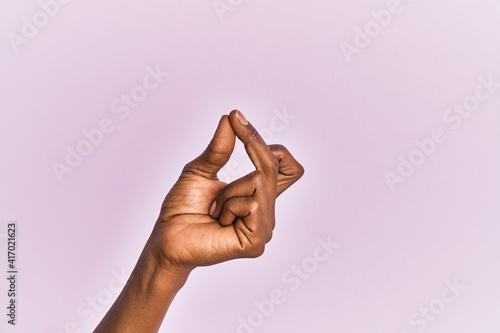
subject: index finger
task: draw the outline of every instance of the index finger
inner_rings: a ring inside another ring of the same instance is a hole
[[[277,177],[278,169],[278,161],[258,132],[251,123],[249,123],[241,112],[237,110],[233,110],[229,116],[230,123],[236,135],[243,143],[252,163],[253,163],[257,170],[262,172],[267,176],[273,176]]]

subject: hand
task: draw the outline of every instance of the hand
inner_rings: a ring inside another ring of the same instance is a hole
[[[304,170],[283,145],[268,146],[253,127],[237,110],[228,115],[222,117],[214,136],[206,150],[197,158],[185,166],[180,177],[164,200],[159,218],[127,283],[117,299],[93,333],[115,332],[126,333],[141,332],[146,333],[158,331],[165,315],[177,292],[182,288],[191,270],[198,266],[210,265],[236,258],[261,256],[265,245],[271,238],[275,223],[274,209],[276,198],[303,175]],[[216,174],[228,161],[234,148],[236,136],[245,144],[245,148],[256,170],[229,184],[219,181]]]
[[[237,258],[261,256],[266,244],[271,238],[275,223],[274,210],[276,197],[301,177],[304,171],[302,167],[283,146],[275,145],[268,146],[251,124],[246,121],[240,112],[233,111],[229,116],[222,116],[212,141],[207,148],[198,158],[187,164],[178,180],[166,197],[163,203],[160,216],[155,226],[149,243],[159,259],[159,265],[173,266],[187,272],[198,266],[210,265]],[[218,180],[217,173],[228,161],[234,148],[235,134],[244,144],[247,152],[256,170],[228,185]]]

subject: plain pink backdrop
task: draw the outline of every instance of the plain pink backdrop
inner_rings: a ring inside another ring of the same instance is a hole
[[[287,298],[263,319],[254,332],[415,333],[419,332],[500,333],[500,153],[500,87],[490,95],[456,131],[443,118],[446,110],[472,96],[482,77],[500,81],[500,1],[459,1],[401,0],[389,23],[371,32],[370,42],[347,59],[341,45],[355,46],[356,32],[375,21],[373,12],[382,14],[392,1],[209,1],[71,1],[61,4],[35,36],[13,48],[13,33],[21,37],[24,23],[42,10],[39,1],[1,0],[0,5],[0,234],[0,259],[6,263],[5,231],[9,220],[18,222],[18,325],[12,328],[0,312],[0,332],[91,332],[114,300],[120,277],[130,273],[158,215],[160,204],[185,164],[206,148],[220,116],[237,107],[275,143],[284,143],[305,166],[307,175],[278,200],[276,232],[264,255],[256,260],[239,260],[196,270],[171,307],[161,332],[237,333],[238,317],[248,319],[276,288]],[[448,138],[392,192],[384,173],[397,171],[400,155],[407,158],[417,147],[414,141],[430,138],[434,128],[443,128]],[[115,128],[60,182],[52,167],[54,162],[64,163],[67,146],[74,149],[85,138],[81,131],[94,129],[107,117]],[[321,262],[295,292],[282,276],[314,254],[318,237],[329,237],[340,245],[326,261]],[[124,120],[112,111],[113,102],[142,84],[150,66],[169,73]],[[251,170],[247,158],[237,151],[225,175],[234,180]],[[410,316],[433,303],[440,313],[425,327],[410,323]],[[448,282],[456,281],[467,288],[442,310],[438,302]],[[0,308],[7,306],[6,279],[0,279]],[[272,120],[287,112],[287,121]]]

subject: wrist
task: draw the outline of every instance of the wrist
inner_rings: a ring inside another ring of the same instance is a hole
[[[131,275],[130,280],[134,279],[141,280],[140,284],[149,286],[155,288],[157,292],[166,291],[176,291],[176,292],[182,288],[186,282],[191,270],[181,266],[172,263],[165,259],[157,249],[158,247],[153,244],[149,239]]]
[[[170,305],[177,293],[184,285],[189,275],[189,271],[179,269],[173,265],[169,265],[164,263],[159,264],[158,259],[155,254],[151,249],[148,241],[141,255],[124,288],[113,305],[94,332],[95,333],[108,332],[119,333],[134,333],[138,332],[147,333],[156,333],[159,329],[166,313]]]

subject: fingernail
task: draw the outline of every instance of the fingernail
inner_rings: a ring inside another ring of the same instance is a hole
[[[236,117],[241,124],[243,125],[247,125],[248,123],[247,119],[245,117],[241,112],[237,110],[236,113]]]
[[[216,206],[216,201],[214,201],[210,208],[209,213],[209,215],[211,215],[215,212]]]

